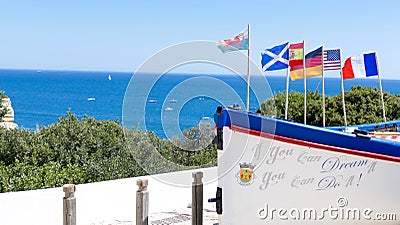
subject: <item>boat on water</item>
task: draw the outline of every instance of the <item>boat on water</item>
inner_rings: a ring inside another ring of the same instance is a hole
[[[229,105],[228,108],[230,109],[237,110],[241,110],[241,107],[236,103],[232,104],[234,105]]]
[[[170,103],[177,103],[177,100],[176,99],[172,99],[171,98]]]
[[[164,107],[164,111],[172,111],[174,109],[170,107],[166,107],[165,109]]]
[[[268,224],[389,224],[400,225],[400,142],[391,140],[400,135],[400,121],[346,127],[323,128],[235,110],[226,109],[218,117],[218,127],[223,128],[223,149],[218,151],[218,172],[219,178],[216,198],[208,200],[217,202],[217,212],[220,216],[220,224],[238,225],[249,224],[255,225]],[[389,138],[382,134],[390,130]]]
[[[151,99],[147,101],[150,103],[156,103],[158,101],[154,99]]]
[[[109,73],[108,75],[108,80],[111,81],[112,79],[111,75]]]
[[[86,99],[89,101],[93,101],[97,100],[93,97],[90,97]]]

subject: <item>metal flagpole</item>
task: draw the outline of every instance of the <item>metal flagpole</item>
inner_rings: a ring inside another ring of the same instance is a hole
[[[346,128],[347,126],[347,121],[346,110],[345,103],[344,82],[342,70],[343,69],[340,70],[341,81],[341,85],[342,91],[341,89],[342,95],[342,100],[344,116],[344,121]],[[340,63],[342,69],[342,56],[341,49],[340,51]]]
[[[322,111],[323,115],[323,127],[325,127],[325,95],[324,78],[324,56],[323,58],[324,52],[324,47],[322,44],[322,101],[323,113]]]
[[[247,86],[246,103],[246,112],[249,112],[249,108],[250,94],[250,26],[248,23],[248,55],[247,72]]]
[[[289,83],[289,75],[290,71],[289,68],[289,64],[287,68],[286,83],[286,94],[285,109],[285,120],[289,119],[288,118],[288,99]]]
[[[380,87],[380,92],[381,96],[382,106],[383,114],[384,122],[386,122],[385,109],[383,95],[382,85],[379,71],[378,61],[377,57],[377,53],[375,52],[376,65],[377,65],[378,78]]]
[[[303,70],[304,86],[304,124],[306,124],[307,112],[306,108],[307,102],[306,104],[307,99],[307,95],[306,97],[307,91],[306,78],[306,74],[305,57],[305,42],[303,39]]]

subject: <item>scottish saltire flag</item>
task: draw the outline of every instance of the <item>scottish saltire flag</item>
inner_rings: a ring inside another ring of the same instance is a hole
[[[224,53],[241,50],[248,50],[248,45],[249,41],[248,34],[248,28],[247,28],[233,38],[228,39],[219,41],[217,44],[217,47]]]
[[[262,58],[261,62],[263,71],[271,71],[283,69],[288,68],[289,64],[289,42],[286,43],[269,49],[264,50],[261,54]]]
[[[334,49],[332,50],[324,50],[324,57],[323,61],[324,67],[324,71],[335,70],[340,70],[341,68],[341,62],[340,49]]]
[[[343,68],[342,69],[342,73],[343,79],[362,78],[373,76],[377,76],[378,74],[378,70],[376,53],[374,52],[372,53],[362,54],[362,55],[350,57],[346,60]]]

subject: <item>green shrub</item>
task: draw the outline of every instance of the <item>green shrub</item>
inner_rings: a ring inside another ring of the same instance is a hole
[[[120,123],[116,121],[100,121],[86,116],[80,120],[69,111],[65,117],[61,117],[57,123],[41,128],[35,132],[28,130],[9,130],[0,128],[0,192],[19,191],[62,186],[67,183],[73,183],[77,184],[140,176],[156,172],[170,172],[189,167],[184,166],[209,166],[216,165],[216,149],[214,145],[210,144],[203,146],[204,150],[192,151],[181,149],[168,140],[157,137],[154,133],[142,131],[136,128],[124,131]],[[149,155],[143,150],[150,147],[155,149],[160,157],[155,157],[155,154]],[[165,164],[166,159],[177,165],[183,165],[180,167],[171,167]],[[144,169],[140,166],[145,162],[151,162],[151,168]]]
[[[345,102],[347,119],[348,125],[352,125],[379,122],[383,121],[382,105],[381,101],[380,92],[377,88],[358,86],[353,86],[350,91],[345,92]],[[344,116],[342,101],[342,94],[330,97],[325,95],[326,115],[326,126],[340,126],[344,125]],[[322,95],[317,92],[307,91],[307,123],[313,125],[322,126],[323,122],[322,113]],[[268,99],[262,103],[259,111],[264,115],[269,116],[279,115],[284,115],[285,107],[285,93],[278,93],[272,98]],[[289,97],[288,118],[300,123],[304,121],[304,94],[297,92],[290,92]],[[387,92],[383,92],[387,120],[395,120],[400,119],[400,95],[391,95]]]

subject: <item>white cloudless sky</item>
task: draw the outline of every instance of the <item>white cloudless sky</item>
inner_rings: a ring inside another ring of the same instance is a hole
[[[134,72],[149,57],[168,46],[193,40],[204,40],[217,41],[233,37],[250,24],[251,28],[251,57],[260,67],[261,52],[266,48],[289,41],[293,43],[305,40],[307,53],[323,44],[325,49],[332,48],[342,48],[343,59],[366,52],[374,51],[378,53],[380,71],[383,79],[398,79],[400,75],[398,68],[398,55],[400,48],[397,44],[400,32],[400,2],[392,0],[347,0],[325,1],[316,0],[300,1],[272,1],[268,0],[242,1],[177,1],[89,0],[82,1],[18,0],[7,1],[0,0],[0,68],[23,69],[122,71]],[[338,73],[329,73],[328,76],[338,76]]]

